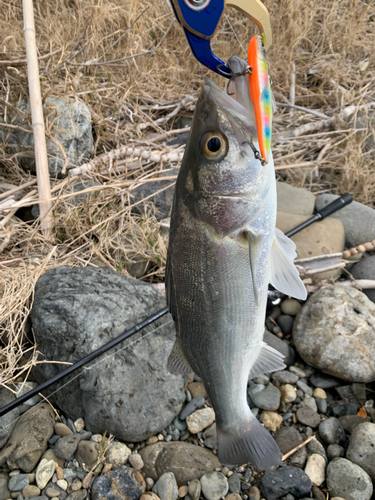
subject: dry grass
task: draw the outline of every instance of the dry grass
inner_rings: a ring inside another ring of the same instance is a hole
[[[85,102],[92,112],[96,155],[125,144],[153,151],[156,155],[176,153],[165,144],[167,136],[154,138],[179,126],[181,116],[192,116],[194,99],[183,106],[179,104],[184,97],[196,95],[205,77],[211,77],[222,87],[225,82],[205,69],[195,61],[167,1],[101,0],[34,0],[38,50],[41,56],[60,51],[40,61],[42,96],[65,96]],[[163,279],[167,243],[153,214],[132,215],[130,195],[135,186],[169,168],[169,161],[144,160],[132,155],[119,158],[112,164],[105,160],[83,176],[100,184],[79,206],[69,203],[69,184],[80,179],[52,180],[54,200],[55,240],[49,243],[38,233],[38,221],[24,222],[13,216],[0,234],[1,259],[0,264],[0,384],[9,385],[19,377],[24,379],[35,357],[35,344],[25,333],[25,323],[32,303],[34,283],[45,270],[58,265],[81,266],[105,266],[126,274],[132,263],[144,262],[143,278],[155,282]],[[373,1],[351,0],[267,0],[272,22],[274,43],[269,52],[269,63],[276,101],[288,105],[291,80],[291,67],[295,65],[295,104],[331,117],[350,105],[374,103],[375,5]],[[352,192],[357,200],[374,206],[375,179],[374,152],[364,146],[370,132],[370,121],[360,117],[361,132],[354,131],[352,122],[337,122],[334,133],[328,129],[294,138],[285,138],[286,132],[322,119],[309,113],[280,106],[274,124],[274,153],[276,166],[293,165],[278,171],[278,177],[296,185],[305,185],[315,192],[325,191]],[[3,60],[25,60],[25,51],[21,4],[10,0],[0,0],[0,122],[1,132],[11,132],[3,124],[13,124],[17,114],[17,103],[28,95],[26,66],[22,63],[2,64]],[[226,61],[233,53],[245,57],[241,44],[245,47],[255,28],[246,18],[229,8],[212,45],[214,51]],[[4,146],[0,151],[2,166],[0,181],[21,185],[35,177],[21,169],[13,152]],[[39,200],[30,185],[19,195],[24,197],[23,206],[30,206]],[[53,134],[53,117],[46,113],[46,128]],[[25,128],[31,129],[30,117],[21,117]],[[24,354],[32,355],[26,362]],[[232,26],[240,42],[234,37]]]

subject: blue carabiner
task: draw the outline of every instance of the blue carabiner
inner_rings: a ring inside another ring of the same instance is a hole
[[[188,42],[195,57],[204,65],[213,71],[224,77],[231,78],[232,72],[226,64],[211,51],[210,40],[214,35],[218,27],[224,13],[225,7],[225,0],[172,0],[172,5],[177,19],[183,27]]]

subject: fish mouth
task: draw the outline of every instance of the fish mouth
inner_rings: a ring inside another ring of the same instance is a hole
[[[214,103],[218,110],[220,110],[225,116],[231,125],[239,143],[245,143],[254,142],[258,142],[255,115],[253,109],[248,109],[231,97],[217,86],[212,80],[206,79],[202,90]]]

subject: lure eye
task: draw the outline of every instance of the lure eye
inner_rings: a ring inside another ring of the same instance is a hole
[[[219,132],[214,133],[210,132],[203,136],[202,140],[200,145],[201,151],[204,157],[210,160],[218,160],[224,158],[227,153],[227,140],[224,135]]]

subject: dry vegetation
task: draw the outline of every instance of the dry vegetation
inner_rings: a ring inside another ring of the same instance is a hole
[[[131,262],[148,261],[144,279],[162,281],[166,254],[166,242],[152,211],[143,216],[131,215],[131,190],[179,163],[183,151],[166,145],[183,117],[191,117],[197,93],[205,77],[209,76],[222,86],[226,83],[207,71],[195,61],[166,0],[136,2],[132,0],[34,0],[38,50],[40,55],[40,73],[43,96],[65,96],[85,102],[92,112],[96,160],[84,171],[75,171],[68,178],[52,180],[55,229],[54,241],[46,241],[38,230],[38,221],[26,222],[14,216],[17,207],[29,207],[38,201],[34,183],[17,192],[12,210],[0,214],[0,258],[0,384],[8,385],[30,369],[30,362],[25,363],[25,348],[35,357],[34,341],[23,334],[36,280],[45,270],[58,265],[81,266],[106,266],[126,274]],[[267,0],[272,22],[274,43],[269,52],[269,63],[275,97],[279,105],[274,124],[274,156],[278,175],[292,184],[309,186],[312,191],[352,192],[357,200],[374,206],[375,168],[369,104],[375,102],[374,62],[375,56],[375,4],[370,0]],[[17,114],[17,103],[28,95],[21,3],[13,0],[0,0],[0,127],[3,134],[11,133]],[[247,19],[229,8],[211,47],[224,61],[234,54],[246,57],[243,48],[256,30]],[[6,141],[0,149],[0,183],[10,183],[18,186],[34,180],[34,176],[19,168],[17,155],[6,147]],[[87,189],[92,192],[84,203],[75,207],[69,204],[71,182],[94,179],[101,186]],[[138,149],[119,153],[114,160],[99,155],[124,145]],[[305,109],[290,108],[291,74],[295,73],[295,105]],[[361,106],[367,108],[344,119],[342,111],[349,106]],[[30,117],[22,117],[25,128],[31,129]],[[360,130],[353,129],[356,119],[360,120]],[[0,195],[0,204],[7,197]],[[49,113],[45,121],[49,128]],[[372,126],[375,113],[372,109]]]

